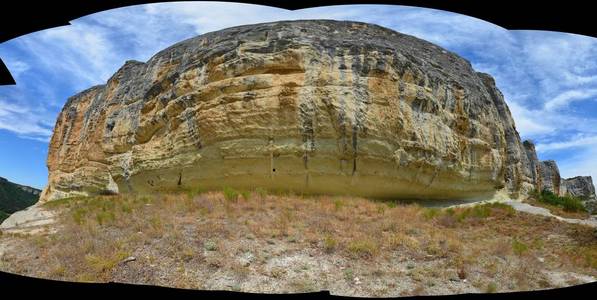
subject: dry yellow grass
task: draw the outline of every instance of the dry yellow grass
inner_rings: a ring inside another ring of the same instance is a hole
[[[403,295],[473,291],[488,292],[542,288],[549,284],[544,270],[551,270],[597,276],[597,242],[592,229],[516,212],[508,206],[497,204],[444,210],[350,197],[304,197],[289,195],[268,195],[263,189],[251,192],[228,189],[223,192],[180,191],[148,196],[103,196],[63,200],[47,203],[48,207],[60,212],[60,230],[55,235],[29,237],[4,234],[0,239],[11,239],[18,242],[15,250],[4,255],[0,261],[0,270],[54,279],[81,281],[118,281],[192,288],[208,288],[242,290],[256,292],[296,292],[323,289],[358,295]],[[135,257],[135,261],[123,262],[130,256]],[[326,280],[311,280],[323,276]]]

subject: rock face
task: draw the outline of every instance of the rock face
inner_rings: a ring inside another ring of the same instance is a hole
[[[51,141],[48,159],[49,183],[42,195],[43,201],[93,193],[148,192],[180,186],[263,188],[313,193],[350,194],[371,197],[457,199],[490,196],[503,188],[516,198],[534,187],[536,170],[523,146],[504,98],[489,75],[475,72],[466,60],[431,43],[378,26],[363,23],[314,20],[269,23],[236,27],[210,33],[178,43],[158,53],[147,62],[128,61],[103,85],[93,87],[69,98],[58,118]]]
[[[529,162],[529,167],[531,174],[532,181],[534,184],[535,189],[539,191],[543,190],[543,179],[541,169],[541,163],[538,159],[534,143],[528,140],[523,141],[523,146]]]
[[[534,188],[538,191],[547,190],[559,196],[571,196],[581,199],[584,205],[591,214],[597,213],[597,198],[595,195],[595,190],[591,176],[579,176],[566,179],[562,179],[556,162],[552,160],[543,161],[539,161],[535,150],[535,146],[531,141],[525,140],[523,144],[529,162]]]
[[[595,199],[596,197],[595,192],[595,188],[591,176],[578,176],[562,180],[562,184],[561,188],[562,194],[571,195],[569,196],[577,197],[584,200]]]
[[[562,180],[561,191],[562,194],[571,196],[579,198],[582,200],[585,207],[589,213],[593,214],[597,214],[597,197],[595,193],[595,188],[591,176],[579,176],[575,177]]]
[[[554,160],[549,160],[545,161],[541,161],[539,165],[540,181],[541,185],[539,185],[539,190],[547,190],[552,192],[557,195],[561,195],[560,189],[561,183],[561,179],[558,166]]]

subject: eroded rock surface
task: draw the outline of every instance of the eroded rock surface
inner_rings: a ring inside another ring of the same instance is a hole
[[[562,181],[561,190],[562,194],[571,196],[576,197],[582,200],[584,205],[591,214],[597,213],[597,197],[595,193],[595,188],[591,176],[576,176],[576,177],[564,179]]]
[[[475,72],[468,61],[431,43],[381,27],[364,23],[316,20],[280,22],[236,27],[210,33],[178,43],[158,53],[147,62],[128,61],[103,85],[93,87],[70,98],[59,115],[51,141],[48,160],[49,183],[42,195],[42,201],[95,193],[148,192],[182,185],[215,188],[230,186],[241,188],[261,187],[310,193],[350,194],[373,197],[444,199],[486,197],[503,188],[516,197],[534,188],[532,164],[523,146],[504,98],[489,75]]]
[[[539,191],[543,190],[543,185],[542,181],[543,181],[541,169],[541,163],[538,158],[536,151],[535,146],[533,142],[529,140],[526,140],[522,143],[529,162],[529,167],[531,174],[532,181],[535,185],[535,189]]]
[[[561,179],[558,166],[554,160],[548,160],[544,161],[540,161],[539,168],[541,180],[541,185],[539,190],[547,190],[557,195],[561,195],[560,189],[561,185]]]
[[[562,193],[577,197],[584,200],[593,199],[595,198],[595,188],[591,176],[578,176],[562,180]]]

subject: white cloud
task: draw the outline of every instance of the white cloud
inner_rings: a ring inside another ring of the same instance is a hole
[[[35,114],[29,108],[12,104],[0,99],[0,128],[14,132],[22,136],[37,138],[48,138],[52,133],[51,129],[40,124],[35,117]]]
[[[26,63],[22,61],[15,59],[10,60],[9,58],[7,65],[7,67],[11,74],[15,80],[19,80],[19,79],[23,73],[29,70],[30,68],[29,64]]]
[[[597,89],[580,89],[578,90],[568,90],[558,95],[552,99],[545,102],[544,109],[550,111],[567,106],[574,101],[584,100],[593,97],[597,96]]]
[[[536,150],[539,152],[543,152],[573,148],[597,145],[597,135],[593,135],[589,136],[582,134],[578,134],[571,139],[563,141],[554,142],[548,143],[540,143],[536,145]]]
[[[536,111],[529,110],[524,107],[520,106],[517,102],[510,102],[508,106],[512,114],[516,127],[519,132],[523,132],[526,136],[530,137],[534,137],[552,133],[555,131],[553,124],[545,124],[544,119],[540,119],[542,114]]]
[[[83,89],[91,85],[105,82],[122,62],[120,57],[113,47],[114,41],[109,40],[106,33],[101,27],[88,25],[82,22],[73,22],[74,25],[60,27],[42,31],[16,39],[16,44],[27,50],[27,55],[37,64],[37,68],[43,68],[43,71],[58,77],[67,77],[71,79],[71,84],[79,89]]]

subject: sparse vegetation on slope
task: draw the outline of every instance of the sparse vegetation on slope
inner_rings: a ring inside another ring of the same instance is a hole
[[[10,215],[2,211],[0,211],[0,223],[9,217]]]
[[[489,204],[458,208],[440,209],[346,197],[305,197],[286,195],[269,195],[264,191],[233,191],[227,187],[223,192],[193,193],[186,191],[152,196],[104,196],[66,199],[47,203],[47,207],[60,212],[58,234],[42,236],[19,236],[5,233],[0,239],[11,239],[17,246],[0,258],[0,270],[35,276],[65,280],[88,281],[117,281],[188,288],[237,290],[253,292],[300,292],[326,289],[335,294],[362,296],[388,296],[474,292],[493,292],[544,288],[575,283],[553,281],[549,272],[597,276],[597,243],[590,228],[517,212],[504,204]]]
[[[549,209],[554,214],[565,217],[580,218],[588,218],[589,216],[583,204],[581,199],[569,196],[559,196],[548,190],[544,190],[540,192],[533,190],[529,195],[529,202],[534,205],[540,206]]]
[[[29,187],[21,187],[20,185],[10,182],[4,178],[0,177],[0,223],[7,218],[13,213],[28,207],[36,203],[39,198],[39,191]]]

